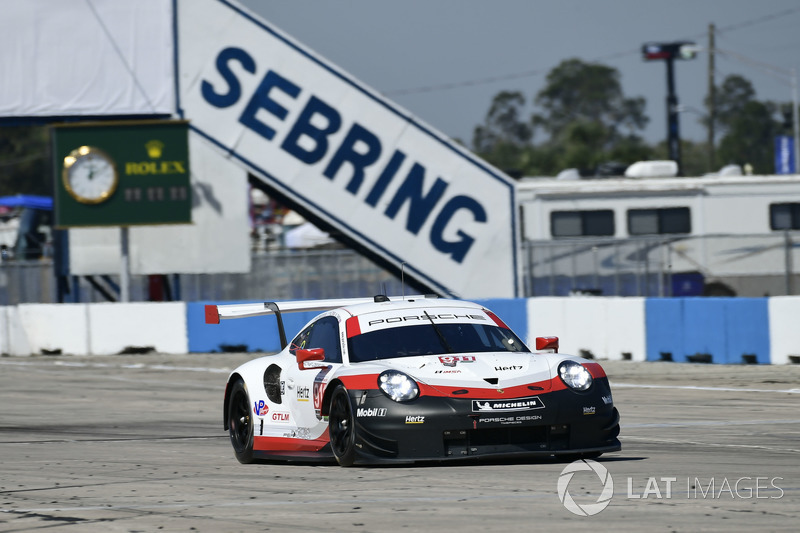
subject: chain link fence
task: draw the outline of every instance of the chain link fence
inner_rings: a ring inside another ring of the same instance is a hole
[[[313,251],[279,251],[252,255],[251,272],[239,274],[185,274],[165,276],[167,289],[159,288],[159,292],[167,292],[172,299],[188,301],[269,300],[284,300],[362,297],[385,292],[389,294],[402,294],[403,286],[399,279],[352,250],[338,249]],[[36,261],[9,261],[0,264],[0,305],[14,305],[20,303],[53,303],[58,301],[58,287],[51,259]],[[109,301],[105,294],[114,299],[118,293],[118,276],[74,276],[65,281],[66,301],[94,302]],[[146,301],[151,299],[153,278],[143,275],[132,275],[130,283],[130,301]]]
[[[764,235],[614,239],[567,239],[555,241],[528,241],[522,244],[521,256],[524,296],[565,296],[578,293],[611,296],[771,296],[793,294],[800,288],[800,275],[794,269],[800,265],[800,231]],[[167,298],[186,301],[283,300],[359,297],[380,293],[401,294],[404,289],[399,279],[351,249],[277,251],[253,254],[251,272],[240,274],[179,274],[165,277]],[[11,261],[0,263],[0,305],[14,305],[20,303],[52,303],[58,301],[58,287],[51,260]],[[66,301],[95,302],[116,298],[118,279],[115,275],[114,276],[72,277],[65,283]],[[132,276],[130,286],[131,301],[146,301],[152,298],[152,277]]]
[[[795,287],[800,287],[800,275],[795,270],[795,265],[800,265],[800,235],[797,231],[771,234],[747,235],[715,235],[700,237],[659,236],[624,239],[595,238],[566,239],[554,241],[526,241],[522,246],[524,291],[526,296],[562,296],[579,293],[612,296],[770,296],[795,294]]]

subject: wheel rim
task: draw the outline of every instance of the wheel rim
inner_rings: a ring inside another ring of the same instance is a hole
[[[332,449],[337,456],[342,456],[347,453],[353,432],[352,415],[350,411],[349,404],[346,400],[344,393],[339,393],[333,399],[330,410],[329,421],[329,431]]]
[[[249,409],[249,402],[246,395],[243,391],[237,391],[231,404],[230,421],[230,433],[232,442],[236,450],[240,451],[246,448],[249,444],[251,420]]]

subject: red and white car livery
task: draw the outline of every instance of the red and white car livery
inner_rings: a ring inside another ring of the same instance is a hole
[[[206,306],[206,322],[275,313],[283,348],[278,354],[261,357],[243,364],[229,376],[224,399],[224,428],[228,430],[237,459],[246,464],[258,459],[335,460],[342,465],[429,461],[523,455],[594,457],[620,449],[619,420],[606,375],[598,363],[557,353],[558,338],[538,337],[536,351],[532,351],[492,312],[476,303],[419,296],[392,297],[378,296],[368,299],[345,299]],[[323,311],[287,343],[282,314],[297,311]]]

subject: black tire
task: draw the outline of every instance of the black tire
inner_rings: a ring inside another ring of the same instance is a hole
[[[241,464],[248,464],[253,462],[253,417],[249,397],[244,383],[241,379],[237,379],[232,386],[228,404],[229,424],[229,434],[236,458]]]
[[[332,451],[339,465],[346,467],[353,465],[356,457],[355,440],[356,435],[355,420],[353,414],[352,404],[348,393],[344,386],[338,384],[331,396],[329,412],[329,436]]]

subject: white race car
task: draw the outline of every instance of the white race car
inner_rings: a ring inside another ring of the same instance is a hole
[[[491,311],[475,303],[422,296],[377,297],[366,299],[318,300],[206,306],[206,323],[215,324],[222,320],[275,313],[283,350],[249,361],[232,372],[228,380],[223,405],[223,421],[238,460],[244,464],[260,459],[336,461],[341,465],[415,462],[508,456],[537,456],[596,457],[603,453],[620,450],[618,410],[614,407],[607,377],[599,364],[578,357],[559,354],[557,337],[538,337],[533,352]],[[288,343],[281,314],[299,311],[322,311]]]

